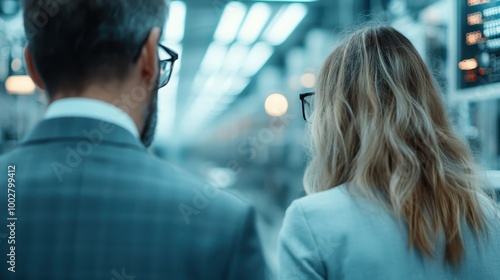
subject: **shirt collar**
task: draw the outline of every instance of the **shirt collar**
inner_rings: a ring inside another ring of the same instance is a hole
[[[66,98],[55,101],[49,106],[43,118],[48,119],[66,117],[79,117],[90,118],[105,121],[122,127],[131,133],[136,137],[139,138],[139,132],[132,118],[123,110],[113,105],[99,100],[87,98],[73,98]]]

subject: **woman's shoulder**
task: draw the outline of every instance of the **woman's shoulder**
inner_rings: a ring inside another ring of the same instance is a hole
[[[295,200],[292,204],[294,206],[299,206],[309,213],[313,213],[317,211],[322,212],[340,211],[345,210],[349,208],[358,207],[359,199],[353,196],[348,190],[346,185],[341,185],[325,191],[324,191],[308,195],[301,198]]]
[[[346,185],[341,185],[332,189],[305,196],[296,200],[292,203],[287,211],[288,215],[292,214],[293,216],[301,215],[311,227],[316,227],[320,228],[334,226],[347,228],[355,225],[365,219],[375,219],[377,217],[385,216],[383,208],[368,200],[354,195],[349,192]]]
[[[397,233],[398,225],[382,206],[367,199],[351,193],[345,185],[341,185],[332,189],[303,197],[294,201],[287,210],[283,224],[281,235],[282,240],[298,239],[302,240],[310,236],[317,248],[334,248],[337,253],[346,252],[346,248],[367,248],[368,252],[372,252],[373,243],[378,241],[373,237],[378,235],[390,239],[402,239],[398,237],[390,237]]]

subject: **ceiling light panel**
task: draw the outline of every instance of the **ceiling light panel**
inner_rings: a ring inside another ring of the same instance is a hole
[[[166,29],[164,33],[164,38],[165,44],[173,44],[178,43],[182,41],[184,37],[185,24],[186,12],[186,6],[184,2],[180,1],[173,1],[170,5],[169,10],[169,14],[166,25]]]
[[[221,18],[214,34],[214,40],[224,44],[229,44],[233,42],[244,19],[246,14],[246,6],[239,2],[229,2],[226,6],[222,14]]]
[[[254,43],[257,39],[270,17],[271,13],[271,9],[269,5],[264,3],[257,3],[252,5],[242,25],[237,37],[238,41],[244,44],[250,45]]]
[[[224,45],[217,42],[212,42],[209,46],[201,63],[201,71],[205,73],[212,73],[219,70],[224,62],[224,59],[227,53],[227,46]]]
[[[251,49],[247,46],[239,43],[234,43],[230,48],[225,58],[224,66],[224,70],[226,70],[230,72],[235,72],[239,70],[243,62],[247,56],[250,50]]]
[[[308,8],[303,4],[296,3],[282,7],[267,28],[263,35],[264,39],[272,45],[276,46],[282,44],[291,34],[304,18],[308,12]]]
[[[246,77],[250,77],[254,75],[261,69],[271,56],[273,53],[273,48],[264,42],[259,42],[254,45],[246,59],[244,64],[241,70],[242,75]]]

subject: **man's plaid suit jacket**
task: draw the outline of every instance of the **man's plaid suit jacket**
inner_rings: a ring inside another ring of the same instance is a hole
[[[0,228],[0,279],[104,279],[108,280],[185,279],[189,280],[204,279],[264,280],[264,266],[260,246],[254,224],[254,211],[245,202],[221,190],[208,186],[173,168],[163,161],[147,153],[145,147],[129,132],[116,125],[94,119],[70,117],[43,120],[34,130],[28,138],[12,151],[0,157],[1,222],[6,224]],[[7,226],[8,210],[8,181],[9,177],[15,177],[15,272],[8,271],[12,245],[8,244],[11,231]],[[15,166],[14,176],[8,176],[8,165]]]

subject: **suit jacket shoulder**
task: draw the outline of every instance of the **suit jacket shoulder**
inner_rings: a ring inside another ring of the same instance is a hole
[[[16,229],[17,245],[17,266],[25,268],[16,273],[17,277],[49,279],[111,279],[124,270],[138,279],[234,279],[258,279],[263,273],[262,257],[254,223],[254,212],[246,202],[218,188],[205,184],[196,178],[149,154],[136,138],[122,128],[95,120],[80,118],[62,118],[43,121],[19,147],[0,157],[0,168],[6,171],[9,164],[16,165],[16,196],[18,200],[16,214],[19,218]],[[5,264],[6,247],[2,246],[0,261]],[[6,191],[0,194],[1,201],[7,201]],[[6,172],[0,173],[1,181],[7,181]],[[6,221],[5,211],[0,213],[0,218]],[[0,273],[2,280],[5,269]]]

